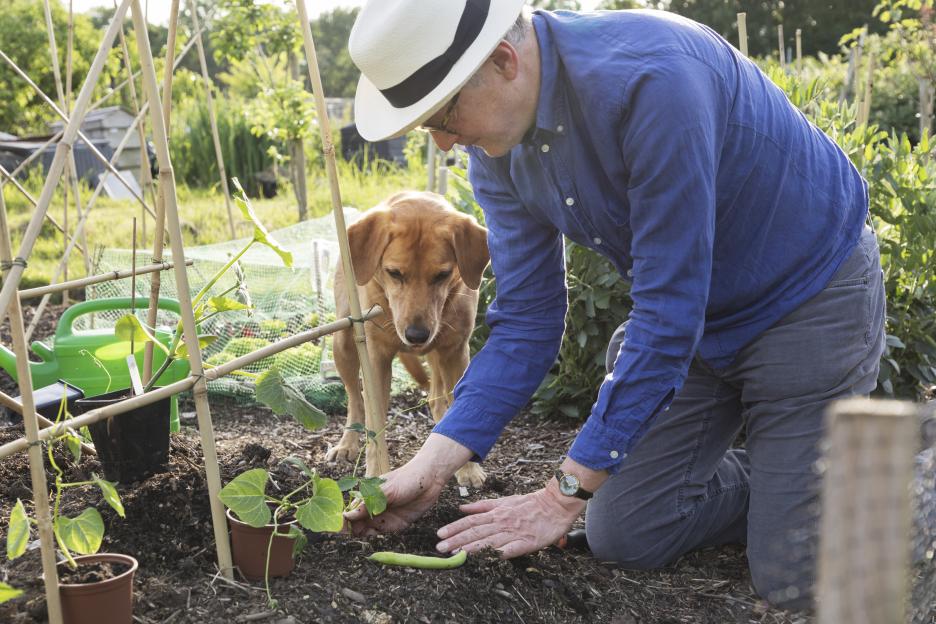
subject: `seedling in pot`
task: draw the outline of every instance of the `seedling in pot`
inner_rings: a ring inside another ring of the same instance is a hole
[[[104,499],[122,518],[126,515],[114,484],[92,473],[92,480],[68,483],[64,479],[64,472],[55,460],[53,451],[56,443],[63,443],[71,454],[75,462],[79,462],[82,455],[81,445],[82,439],[71,430],[67,428],[62,434],[48,441],[46,449],[49,463],[55,475],[52,511],[53,534],[63,557],[72,570],[78,569],[72,553],[87,555],[97,553],[103,540],[104,524],[101,516],[96,508],[91,506],[72,518],[61,513],[62,496],[66,489],[91,486],[99,488]],[[17,499],[9,517],[6,548],[8,559],[13,560],[24,554],[29,542],[31,525],[37,524],[37,520],[28,517],[23,501]],[[56,420],[56,425],[70,417],[66,408],[66,402],[64,396]],[[0,599],[7,593],[7,589],[0,587]]]

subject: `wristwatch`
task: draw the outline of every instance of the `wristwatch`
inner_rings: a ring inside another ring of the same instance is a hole
[[[582,500],[588,500],[593,496],[593,492],[590,492],[582,488],[579,479],[574,475],[559,470],[554,474],[557,480],[560,493],[566,496],[576,497]]]

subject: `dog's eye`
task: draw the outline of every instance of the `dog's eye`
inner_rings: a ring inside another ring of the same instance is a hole
[[[448,279],[451,275],[453,271],[443,271],[439,273],[433,278],[432,283],[437,284],[441,283]]]
[[[395,269],[386,269],[387,274],[393,279],[400,282],[403,282],[403,275],[399,270]]]

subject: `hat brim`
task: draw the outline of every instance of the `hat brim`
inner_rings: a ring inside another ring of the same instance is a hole
[[[493,51],[520,14],[526,0],[497,0],[491,2],[487,20],[475,40],[453,66],[446,77],[431,91],[416,103],[404,108],[395,108],[364,74],[357,85],[354,106],[355,123],[359,134],[367,141],[377,141],[397,137],[414,128],[432,116],[467,82]]]

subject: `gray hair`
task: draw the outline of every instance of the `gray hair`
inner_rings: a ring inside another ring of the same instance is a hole
[[[517,19],[504,36],[503,39],[515,46],[522,42],[532,27],[532,22],[528,13],[528,10],[524,7]]]

